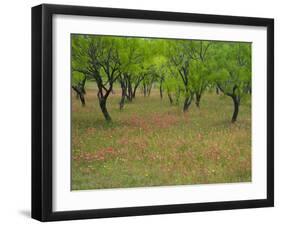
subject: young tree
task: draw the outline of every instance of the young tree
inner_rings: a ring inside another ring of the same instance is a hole
[[[186,50],[186,45],[190,44],[189,43],[189,42],[185,40],[179,40],[175,41],[171,41],[170,43],[169,54],[170,67],[173,75],[175,71],[176,73],[180,78],[184,88],[184,100],[183,111],[186,112],[192,102],[194,93],[191,86],[190,81],[190,64],[192,59],[189,52],[187,51]]]
[[[72,89],[76,92],[77,98],[79,98],[83,107],[84,106],[86,105],[84,96],[86,93],[85,88],[85,84],[87,79],[85,75],[82,73],[75,71],[73,71],[72,74]]]
[[[119,71],[120,63],[118,51],[118,38],[111,37],[89,36],[75,35],[72,44],[73,49],[73,54],[78,56],[73,58],[73,65],[74,70],[81,72],[89,76],[94,79],[97,85],[98,89],[97,97],[98,97],[100,107],[106,121],[111,121],[111,118],[107,109],[106,102],[107,104],[107,99],[111,92],[113,87],[114,82],[118,79],[120,75]]]
[[[136,91],[144,77],[141,70],[143,57],[141,53],[141,43],[139,43],[144,41],[132,38],[126,38],[121,41],[121,46],[119,46],[120,64],[120,75],[119,80],[121,87],[122,93],[120,103],[119,102],[120,109],[123,109],[124,104],[126,99],[131,102],[133,98],[135,98]]]
[[[198,108],[200,107],[200,102],[203,94],[210,83],[210,78],[209,78],[211,73],[210,69],[204,63],[200,61],[192,61],[190,69],[191,76],[190,77],[190,82],[192,85],[192,89],[194,93],[195,99],[195,103]]]
[[[155,83],[157,82],[158,76],[155,65],[150,65],[152,66],[148,67],[144,73],[144,77],[142,81],[143,86],[143,90],[144,96],[150,96],[150,94],[154,84]]]
[[[203,93],[206,89],[209,83],[209,77],[211,73],[211,68],[209,67],[208,60],[209,56],[208,54],[211,46],[211,42],[209,41],[189,41],[188,45],[184,45],[187,52],[192,60],[191,62],[190,73],[191,74],[190,78],[195,97],[195,103],[197,107],[200,107],[200,103]]]
[[[181,95],[184,91],[184,87],[179,77],[171,74],[172,73],[167,73],[163,84],[164,90],[167,94],[169,101],[171,105],[176,104],[178,106]]]
[[[216,45],[215,66],[214,79],[217,86],[221,92],[228,96],[232,98],[234,108],[232,118],[233,123],[237,121],[241,99],[247,92],[251,83],[251,44],[247,43],[221,43]]]
[[[163,84],[165,80],[165,75],[167,72],[167,66],[166,68],[167,62],[167,58],[166,58],[159,49],[155,54],[156,55],[152,58],[152,62],[150,63],[154,66],[151,68],[151,72],[152,72],[154,76],[152,76],[153,78],[153,82],[157,82],[159,86],[159,92],[161,100],[162,100],[163,96]]]

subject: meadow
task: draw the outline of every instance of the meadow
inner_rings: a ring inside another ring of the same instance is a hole
[[[158,186],[198,184],[244,182],[251,182],[251,107],[250,98],[242,100],[237,123],[230,123],[230,117],[233,111],[232,99],[222,94],[218,95],[213,90],[204,92],[199,109],[193,102],[187,112],[182,112],[182,107],[170,104],[166,94],[161,101],[158,88],[153,88],[150,96],[143,97],[139,90],[133,102],[126,102],[123,110],[118,109],[122,89],[114,88],[114,93],[108,96],[107,108],[112,118],[111,122],[105,121],[100,109],[95,83],[87,83],[86,106],[82,107],[80,101],[72,93],[72,190]]]

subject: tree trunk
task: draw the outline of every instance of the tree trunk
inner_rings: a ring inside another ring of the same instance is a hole
[[[134,88],[132,95],[132,98],[135,98],[137,89],[138,87],[138,86],[137,84]]]
[[[135,87],[132,93],[132,99],[135,98],[136,93],[136,89]]]
[[[128,92],[127,96],[129,103],[130,101],[131,103],[133,94],[131,82],[129,80],[128,85]]]
[[[234,106],[234,110],[231,122],[234,123],[237,121],[238,114],[239,112],[240,100],[240,96],[237,96],[235,93],[235,92],[238,87],[237,85],[234,85],[232,93],[226,92],[224,91],[222,87],[218,84],[217,86],[221,92],[222,92],[228,96],[232,98]]]
[[[119,103],[120,110],[122,110],[124,106],[126,95],[126,87],[124,83],[125,82],[121,82],[121,86],[122,92],[121,99]]]
[[[85,101],[84,94],[82,93],[79,94],[80,100],[81,101],[83,108],[85,105]]]
[[[180,98],[181,92],[181,90],[182,89],[178,88],[175,94],[175,99],[176,105],[179,105]]]
[[[121,100],[120,100],[119,104],[119,108],[121,111],[124,107],[125,99],[126,96],[122,94]]]
[[[143,92],[145,98],[147,94],[146,84],[144,84],[143,87]]]
[[[101,97],[99,97],[99,104],[102,112],[106,121],[110,122],[111,120],[111,118],[107,110],[106,104],[107,98]]]
[[[173,103],[173,99],[170,93],[171,92],[168,92],[168,96],[171,106]]]
[[[86,94],[85,85],[87,78],[86,80],[86,76],[81,83],[81,90],[83,94]]]
[[[198,108],[200,108],[200,106],[201,94],[196,94],[196,99],[195,103]]]
[[[216,87],[216,94],[219,95],[219,89],[220,88]]]
[[[147,94],[148,94],[149,97],[152,89],[152,83],[148,88]]]
[[[183,111],[184,112],[188,111],[190,104],[191,106],[192,98],[190,97],[186,97],[184,102]]]
[[[234,123],[237,121],[238,114],[239,112],[239,108],[240,102],[238,97],[236,96],[232,96],[232,98],[234,106],[234,110],[231,122]]]
[[[85,101],[84,94],[83,90],[81,90],[77,87],[76,86],[72,86],[73,89],[76,93],[76,98],[79,98],[81,102],[82,106],[85,106]]]
[[[162,81],[160,84],[160,95],[161,101],[163,98],[163,94],[162,85]]]

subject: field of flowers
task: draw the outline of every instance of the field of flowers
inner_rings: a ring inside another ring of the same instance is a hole
[[[205,92],[199,109],[193,103],[188,112],[182,113],[182,106],[171,106],[166,95],[161,101],[158,89],[153,89],[149,97],[144,97],[140,94],[130,103],[126,103],[123,110],[119,111],[120,90],[115,89],[113,94],[109,96],[107,106],[113,122],[106,122],[99,108],[95,87],[88,87],[86,97],[86,106],[83,108],[73,93],[72,102],[72,190],[157,186],[193,184],[243,182],[251,182],[251,105],[250,100],[242,101],[237,122],[231,124],[230,119],[233,110],[233,106],[231,98],[211,92]]]

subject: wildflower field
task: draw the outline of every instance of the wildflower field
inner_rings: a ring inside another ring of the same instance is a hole
[[[241,103],[239,115],[239,120],[235,123],[231,123],[229,118],[233,111],[233,104],[231,99],[221,93],[217,94],[212,90],[205,92],[199,108],[193,103],[187,112],[183,112],[179,106],[170,104],[167,95],[160,99],[158,88],[152,88],[150,96],[145,97],[139,92],[133,102],[126,103],[123,109],[119,109],[121,89],[116,86],[113,93],[108,97],[107,108],[114,120],[107,122],[100,110],[96,84],[91,82],[87,84],[86,104],[83,108],[73,92],[72,99],[72,190],[107,188],[117,188],[197,184],[243,182],[251,182],[251,109],[250,98],[245,98]]]
[[[252,83],[252,44],[248,42],[233,42],[223,41],[116,36],[87,34],[71,34],[72,137],[72,163],[71,182],[72,190],[179,185],[242,182],[251,182],[251,105]]]

